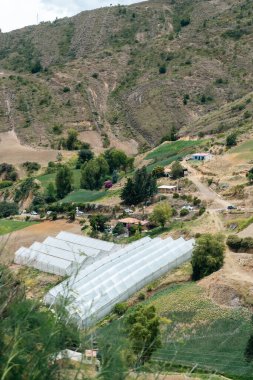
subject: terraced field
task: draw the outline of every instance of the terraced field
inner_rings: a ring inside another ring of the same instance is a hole
[[[242,308],[224,308],[217,305],[207,298],[203,289],[195,283],[187,283],[182,285],[173,285],[159,292],[145,302],[154,305],[162,318],[162,347],[153,356],[154,360],[159,363],[162,373],[165,369],[169,370],[183,365],[196,370],[205,370],[210,372],[210,374],[223,374],[234,379],[252,379],[253,365],[247,363],[244,359],[243,354],[247,340],[252,329],[250,321],[250,312]],[[124,322],[121,320],[113,322],[99,331],[103,338],[108,340],[108,344],[111,344],[114,350],[119,343],[124,348]]]

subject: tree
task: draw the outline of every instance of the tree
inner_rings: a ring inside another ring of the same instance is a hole
[[[56,190],[54,185],[55,184],[51,182],[47,185],[45,193],[45,199],[47,203],[51,203],[55,201],[56,201]]]
[[[106,175],[108,175],[109,171],[109,167],[107,162],[102,155],[98,157],[91,160],[84,164],[81,170],[81,179],[80,184],[81,188],[92,190],[100,190],[104,182]]]
[[[137,357],[137,362],[141,364],[150,359],[151,356],[154,351],[161,346],[160,333],[160,322],[154,306],[145,306],[139,305],[129,314],[126,320],[126,330],[130,341],[132,346],[133,351]]]
[[[58,352],[66,348],[80,345],[81,341],[79,332],[77,327],[68,320],[67,324],[65,314],[60,308],[54,314],[38,302],[32,299],[26,299],[24,288],[22,284],[6,267],[0,266],[0,332],[0,375],[1,379],[10,380],[34,379],[47,380],[55,380],[59,379],[60,368],[56,358]]]
[[[112,174],[114,170],[122,170],[126,171],[128,168],[132,170],[133,162],[133,158],[127,156],[122,150],[118,150],[114,148],[109,148],[111,149],[106,150],[103,155],[109,166],[110,173]]]
[[[98,215],[91,215],[89,218],[90,224],[94,232],[95,231],[100,232],[104,232],[107,226],[108,218],[107,216],[100,214],[96,214]]]
[[[165,224],[170,221],[170,220],[172,216],[172,209],[170,205],[167,201],[165,201],[160,203],[155,206],[150,218],[151,222],[161,225],[162,228],[164,228]]]
[[[164,167],[160,166],[157,166],[153,169],[152,174],[153,176],[157,178],[163,177],[165,176]]]
[[[85,162],[87,162],[93,158],[94,156],[93,152],[90,149],[86,148],[82,148],[78,153],[78,158],[76,168],[80,168]]]
[[[18,207],[17,203],[12,202],[8,202],[5,201],[1,202],[0,203],[0,218],[4,218],[8,217],[12,215],[17,215],[18,213]]]
[[[73,176],[71,171],[69,167],[65,165],[62,165],[58,170],[56,176],[55,184],[56,186],[56,191],[57,197],[61,199],[65,197],[72,189]]]
[[[244,352],[244,356],[247,362],[252,362],[253,360],[253,334],[252,332],[249,338]],[[251,324],[253,327],[253,316],[252,314],[251,320]]]
[[[226,139],[226,145],[227,147],[231,147],[237,145],[237,137],[236,133],[231,133],[233,134],[228,135]]]
[[[117,183],[119,178],[118,171],[116,170],[114,170],[112,174],[112,183],[115,184]]]
[[[251,184],[253,181],[253,168],[251,168],[246,175],[246,176],[248,179]]]
[[[157,192],[157,188],[156,179],[152,174],[148,173],[146,167],[137,170],[134,175],[133,179],[128,179],[122,191],[121,197],[125,204],[130,205],[135,205],[147,200],[151,197]]]
[[[69,150],[73,150],[77,149],[78,140],[77,137],[78,133],[77,132],[75,129],[69,129],[68,131],[68,135],[66,141],[66,148]]]
[[[177,179],[183,177],[184,175],[184,169],[180,163],[179,161],[174,161],[171,168],[171,174],[173,179]]]
[[[193,251],[192,259],[191,263],[192,263],[193,274],[192,275],[193,280],[198,280],[218,270],[223,266],[225,246],[224,245],[223,240],[220,235],[203,234],[197,241],[196,245]]]

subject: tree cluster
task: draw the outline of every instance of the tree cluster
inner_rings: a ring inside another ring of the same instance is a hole
[[[156,178],[152,174],[148,173],[146,167],[142,167],[142,168],[137,170],[134,174],[133,178],[128,178],[127,182],[122,191],[121,197],[124,203],[128,205],[136,205],[142,202],[150,199],[157,191],[157,187]]]

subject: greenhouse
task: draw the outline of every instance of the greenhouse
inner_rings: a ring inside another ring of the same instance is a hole
[[[133,294],[151,282],[157,279],[172,269],[177,267],[191,258],[194,240],[187,241],[182,238],[175,240],[168,238],[164,240],[157,238],[153,239],[146,237],[124,247],[120,249],[116,248],[114,252],[86,267],[49,291],[45,298],[47,304],[52,305],[63,298],[68,298],[69,302],[67,307],[71,317],[77,322],[80,327],[89,326],[106,316],[112,309],[115,304],[126,300]]]
[[[30,248],[26,248],[22,247],[16,252],[14,262],[17,264],[24,265],[38,269],[45,272],[63,276],[68,276],[90,265],[103,257],[106,257],[121,248],[121,246],[116,244],[87,237],[77,235],[65,232],[61,232],[55,237],[48,237],[41,243],[36,242],[32,244]]]

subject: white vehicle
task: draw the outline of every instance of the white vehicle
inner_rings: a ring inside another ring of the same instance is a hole
[[[186,205],[181,208],[183,209],[187,209],[189,211],[193,211],[194,209],[195,208],[189,205]]]
[[[130,209],[124,209],[124,212],[128,214],[133,214],[134,212]]]
[[[47,213],[45,214],[49,215],[53,212],[51,211],[47,211]]]
[[[39,214],[35,211],[31,211],[31,213],[29,214],[33,215],[37,215]]]

